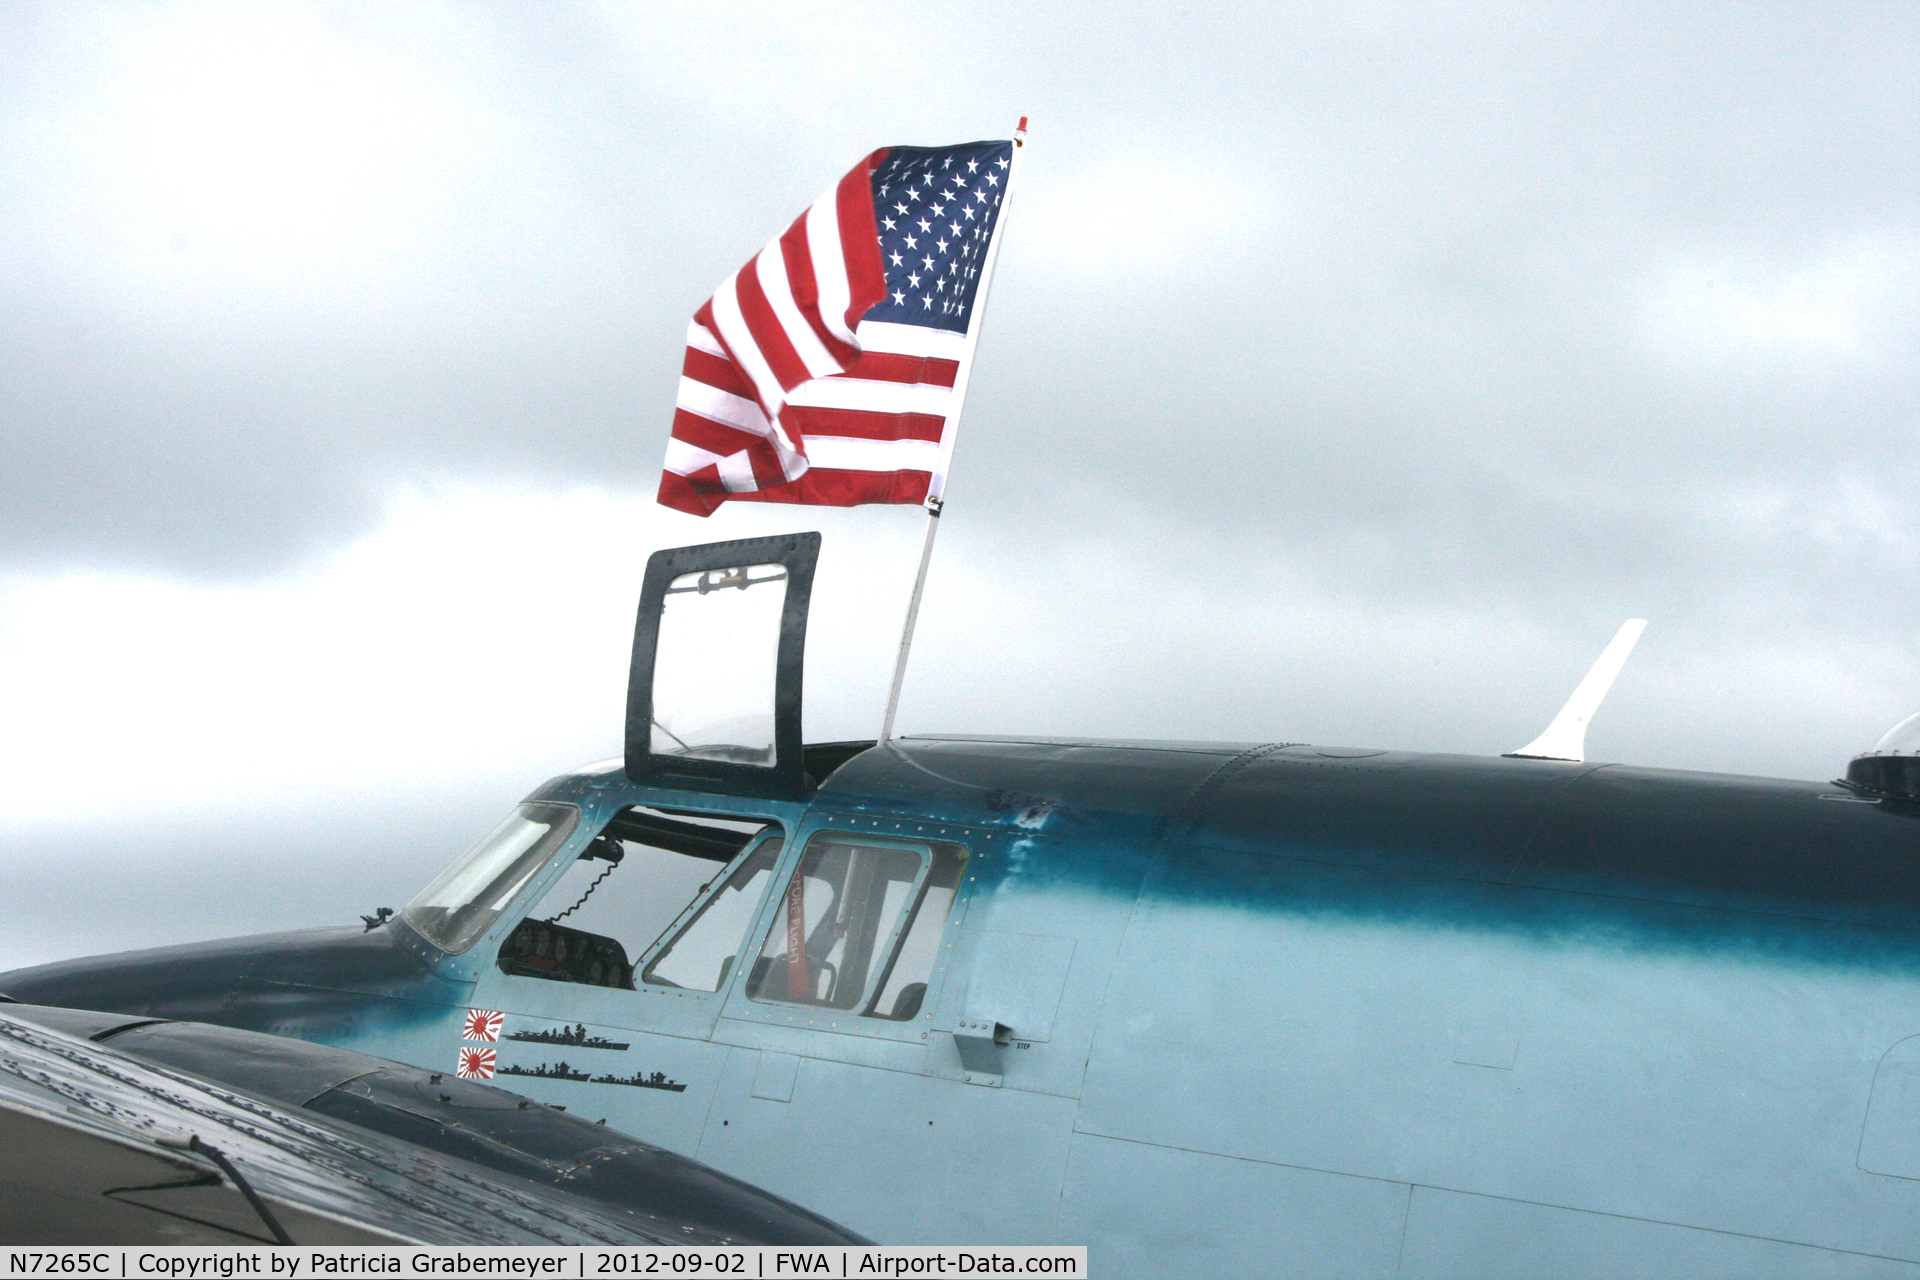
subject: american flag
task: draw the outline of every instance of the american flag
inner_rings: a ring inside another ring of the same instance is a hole
[[[496,1068],[496,1050],[484,1048],[462,1047],[458,1052],[456,1074],[459,1079],[494,1079]]]
[[[463,1025],[462,1039],[497,1042],[504,1020],[502,1012],[482,1009],[469,1009]]]
[[[922,502],[942,487],[982,276],[1011,172],[1013,141],[985,141],[938,148],[897,146],[874,151],[751,261],[729,277],[689,323],[687,348],[659,496],[661,504],[704,517],[728,499],[839,505]]]

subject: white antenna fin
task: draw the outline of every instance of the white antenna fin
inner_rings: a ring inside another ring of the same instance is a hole
[[[1647,624],[1645,619],[1629,619],[1621,627],[1546,730],[1534,740],[1508,756],[1583,762],[1585,732],[1593,716],[1623,667]]]

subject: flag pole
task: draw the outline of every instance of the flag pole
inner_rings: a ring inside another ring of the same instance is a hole
[[[927,505],[928,518],[917,573],[904,622],[883,722],[878,741],[882,746],[890,740],[912,640],[940,515],[941,501],[930,496]]]
[[[943,434],[937,470],[931,475],[926,504],[928,519],[916,577],[904,621],[878,744],[885,745],[891,737],[932,551],[944,502],[944,483],[949,468],[975,353],[984,324],[984,316],[1000,246],[1007,228],[1014,188],[1024,150],[1028,117],[1021,116],[1013,136],[1013,149],[998,221],[982,267],[982,277],[954,390],[954,413]]]

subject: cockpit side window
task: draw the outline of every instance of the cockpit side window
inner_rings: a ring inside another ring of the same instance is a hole
[[[719,881],[723,888],[701,910],[702,917],[719,909],[721,921],[743,896],[754,897],[745,907],[749,921],[767,876],[742,875],[760,859],[771,859],[780,847],[778,828],[763,820],[665,812],[634,806],[613,817],[506,940],[498,955],[498,966],[510,975],[626,989],[635,987],[635,966],[657,939]],[[665,974],[697,978],[686,949]],[[748,922],[742,919],[734,933],[733,949],[736,953]],[[648,972],[662,970],[664,951]]]
[[[642,981],[651,985],[710,992],[719,991],[730,976],[742,942],[762,900],[783,843],[779,836],[768,836],[760,840],[749,856],[739,862],[719,890],[698,906],[680,932],[656,954],[643,970]]]
[[[933,845],[933,860],[920,897],[889,968],[877,980],[877,995],[872,1001],[867,1016],[897,1021],[909,1020],[919,1014],[940,956],[940,951],[966,859],[966,850],[957,845]]]
[[[821,833],[809,843],[784,891],[748,981],[747,996],[755,1001],[831,1008],[887,1020],[912,1019],[921,1009],[967,854],[962,846],[927,842],[882,842],[843,834]]]
[[[427,938],[454,955],[466,951],[489,928],[557,848],[567,840],[580,819],[580,810],[571,804],[525,802],[416,897],[402,913],[409,923]]]

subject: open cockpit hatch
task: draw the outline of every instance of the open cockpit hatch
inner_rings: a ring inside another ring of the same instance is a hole
[[[807,616],[820,539],[815,532],[662,550],[649,559],[636,621],[627,705],[625,774],[657,796],[601,820],[599,829],[576,835],[584,813],[567,787],[536,793],[410,904],[402,916],[415,931],[449,954],[462,954],[489,931],[503,939],[493,960],[505,974],[611,988],[661,987],[717,992],[758,907],[798,801],[872,742],[801,743],[801,692]],[[531,910],[507,929],[495,923],[531,890]],[[560,867],[553,858],[563,845],[572,851]]]
[[[656,551],[649,559],[636,618],[627,707],[625,759],[627,777],[635,783],[759,798],[802,800],[809,789],[801,738],[802,682],[807,614],[821,536],[808,532]]]
[[[636,617],[627,702],[625,772],[635,783],[763,799],[802,800],[840,766],[874,745],[873,740],[802,744],[802,692],[806,631],[820,534],[808,532],[663,550],[650,557]]]

